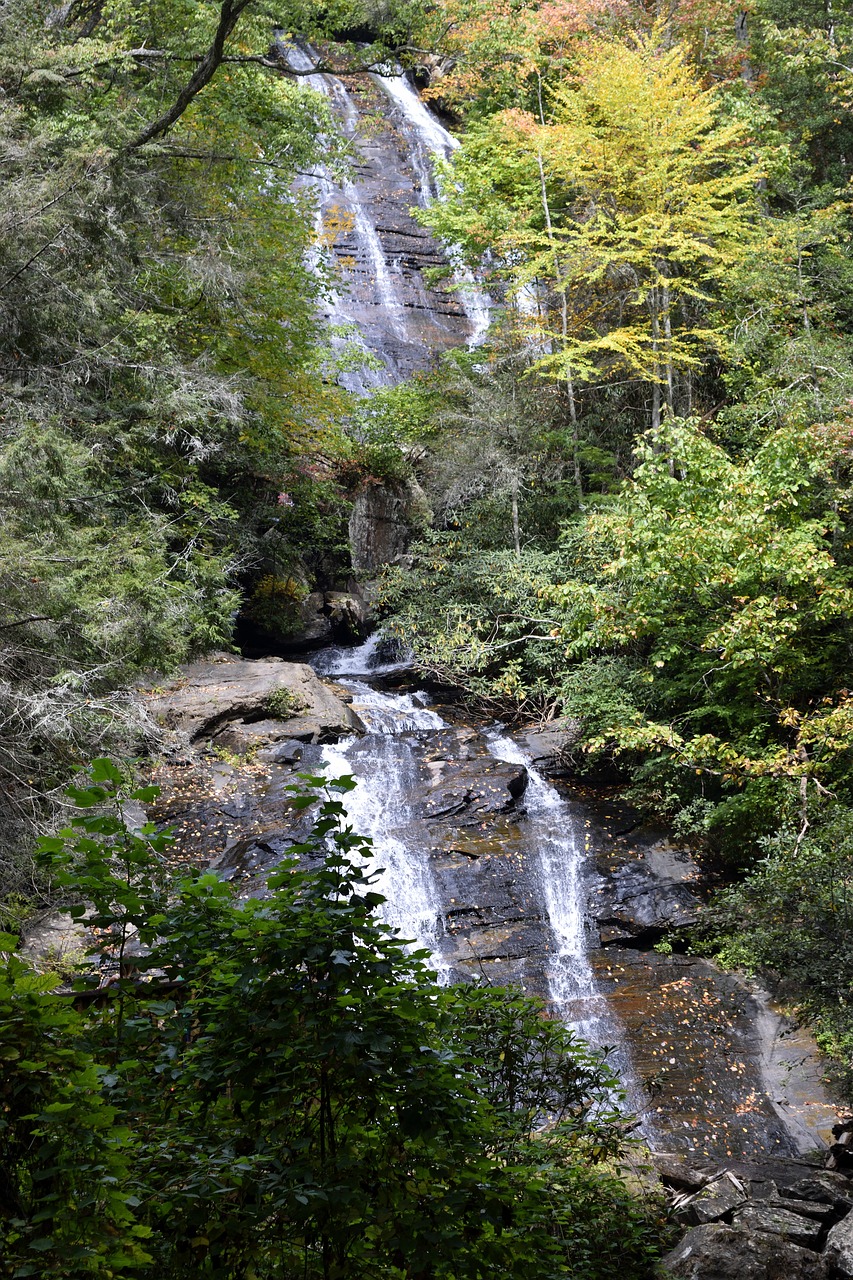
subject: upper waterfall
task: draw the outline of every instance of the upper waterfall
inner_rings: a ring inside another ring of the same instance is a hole
[[[456,346],[481,342],[488,328],[490,301],[461,263],[445,253],[426,228],[419,226],[411,211],[437,197],[433,158],[447,158],[458,143],[427,108],[402,72],[356,76],[349,88],[337,77],[325,72],[306,75],[308,85],[327,96],[339,128],[352,146],[354,161],[352,177],[341,179],[321,165],[300,182],[311,190],[316,205],[315,256],[326,255],[336,284],[324,304],[330,326],[339,326],[332,345],[350,344],[349,369],[340,374],[340,382],[357,392],[396,382],[429,365],[437,355]],[[320,61],[309,47],[290,43],[283,50],[292,69],[308,73]],[[447,285],[427,285],[425,272],[450,267],[452,275]],[[360,368],[357,353],[360,346],[366,355]]]

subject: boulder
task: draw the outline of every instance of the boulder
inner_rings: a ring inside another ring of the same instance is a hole
[[[828,1272],[824,1259],[810,1250],[765,1232],[752,1233],[746,1229],[720,1224],[707,1224],[694,1227],[676,1247],[661,1262],[661,1275],[676,1280],[827,1280]]]
[[[531,757],[531,763],[540,771],[551,777],[563,775],[569,772],[566,762],[566,755],[578,741],[580,733],[580,721],[564,719],[551,723],[546,729],[530,730],[516,736]]]
[[[674,1215],[678,1221],[686,1224],[695,1225],[717,1221],[746,1203],[747,1193],[742,1182],[733,1174],[727,1172],[709,1183],[696,1193],[680,1200],[675,1207]]]
[[[303,744],[295,739],[289,739],[259,751],[258,758],[271,763],[284,764],[295,764],[302,760],[303,752]]]
[[[294,645],[318,645],[333,638],[333,623],[331,618],[325,611],[325,597],[323,592],[313,591],[299,603],[297,624],[287,638]]]
[[[62,972],[92,958],[97,953],[97,942],[83,921],[74,918],[66,912],[52,911],[26,924],[20,955],[40,970]]]
[[[715,1166],[698,1164],[696,1157],[677,1152],[660,1152],[650,1151],[648,1158],[663,1183],[679,1192],[693,1193],[699,1190],[707,1183],[719,1176],[719,1171]]]
[[[733,1217],[733,1226],[740,1227],[753,1232],[775,1235],[807,1248],[819,1249],[821,1234],[821,1223],[782,1208],[778,1208],[769,1203],[748,1204]]]
[[[832,1131],[835,1141],[830,1148],[828,1160],[828,1168],[832,1170],[840,1170],[849,1173],[853,1173],[853,1120],[847,1119],[832,1126]]]
[[[853,1276],[853,1213],[838,1222],[829,1232],[825,1248],[825,1256],[832,1269],[831,1274],[841,1280],[851,1280]]]
[[[503,813],[513,808],[524,793],[528,782],[526,766],[501,762],[485,757],[478,761],[467,762],[441,760],[430,763],[427,767],[432,780],[420,802],[420,812],[423,817],[433,819],[464,815],[476,820],[487,814]]]
[[[824,1223],[837,1220],[838,1215],[833,1204],[809,1201],[779,1194],[772,1195],[768,1202],[770,1206]]]
[[[803,1178],[792,1185],[781,1188],[781,1194],[785,1197],[832,1206],[837,1212],[845,1214],[853,1210],[853,1186],[847,1177],[839,1173],[825,1170]]]
[[[184,733],[192,743],[213,739],[227,750],[243,753],[253,747],[291,740],[306,742],[330,742],[365,728],[341,696],[320,680],[309,666],[275,659],[247,660],[220,654],[208,660],[196,662],[181,669],[180,677],[165,688],[149,692],[149,710],[157,722],[166,728]]]
[[[389,481],[383,484],[372,483],[365,486],[356,496],[349,521],[349,537],[353,570],[357,574],[371,575],[385,565],[398,562],[405,554],[416,530],[428,524],[431,519],[429,504],[424,492],[414,479],[399,481]]]

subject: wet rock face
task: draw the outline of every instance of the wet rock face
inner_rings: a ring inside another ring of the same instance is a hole
[[[402,873],[396,886],[382,887],[405,938],[416,936],[435,951],[447,977],[518,983],[581,1028],[601,1017],[609,1018],[603,1043],[621,1045],[619,1065],[631,1071],[632,1105],[643,1110],[652,1144],[694,1161],[792,1155],[814,1147],[836,1116],[823,1097],[812,1047],[767,1007],[765,995],[693,955],[659,954],[649,946],[683,912],[701,906],[693,864],[616,803],[572,786],[548,783],[530,766],[510,761],[523,756],[508,739],[484,733],[442,708],[443,721],[420,692],[402,692],[393,662],[395,686],[381,694],[359,679],[348,679],[348,689],[325,683],[329,715],[294,733],[307,712],[270,722],[267,698],[293,667],[293,692],[303,687],[305,668],[295,663],[203,663],[197,687],[177,686],[162,714],[194,736],[195,746],[154,773],[165,789],[153,816],[178,828],[178,859],[208,861],[247,893],[263,893],[265,874],[310,833],[311,812],[294,808],[289,788],[297,771],[355,774],[361,785],[347,798],[353,829],[375,838],[376,864]],[[578,915],[582,966],[565,947],[566,927],[554,889],[568,863],[578,866],[576,888],[588,911]],[[421,895],[415,916],[397,910],[407,894]],[[370,730],[359,738],[346,737],[356,712]],[[254,742],[255,750],[218,752],[225,742]],[[820,1203],[820,1194],[803,1193],[802,1199]]]
[[[487,758],[474,761],[437,760],[427,764],[428,780],[419,806],[422,816],[428,819],[443,819],[465,815],[469,823],[486,815],[504,813],[513,808],[526,790],[528,777],[525,766],[502,763]]]
[[[306,83],[327,96],[341,133],[349,141],[355,157],[353,171],[347,179],[323,169],[300,183],[311,190],[317,209],[317,253],[330,267],[336,290],[325,306],[335,346],[351,346],[340,381],[355,391],[397,382],[434,364],[440,354],[475,339],[486,324],[487,309],[475,289],[460,290],[460,280],[445,284],[426,284],[428,270],[451,274],[449,258],[432,236],[413,216],[412,210],[428,203],[435,194],[434,155],[448,156],[456,143],[420,101],[413,86],[405,77],[367,74],[347,77],[347,85],[330,74],[307,75]],[[316,54],[306,46],[281,46],[290,67],[305,72],[317,64]],[[358,347],[366,355],[363,367],[358,370]]]
[[[568,754],[579,739],[581,726],[579,722],[568,720],[557,721],[548,729],[529,730],[519,734],[519,741],[530,755],[531,763],[547,777],[556,778],[571,776],[574,771],[568,759]]]
[[[394,382],[430,366],[440,353],[464,344],[472,336],[472,326],[458,293],[451,288],[425,284],[425,271],[447,268],[447,260],[431,233],[416,222],[410,210],[423,202],[425,176],[414,164],[412,130],[398,106],[388,98],[375,78],[365,76],[349,83],[348,95],[357,115],[351,126],[359,155],[352,187],[330,191],[324,206],[324,227],[346,296],[345,317],[356,325],[369,351],[379,357]],[[384,280],[378,267],[377,249],[384,265]],[[366,236],[364,221],[374,232]]]

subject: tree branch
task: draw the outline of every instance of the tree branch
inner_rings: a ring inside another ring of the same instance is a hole
[[[281,53],[274,57],[262,54],[222,55],[216,65],[257,65],[269,70],[285,73],[294,77],[308,77],[318,74],[331,74],[341,79],[373,72],[391,76],[402,76],[405,72],[390,69],[386,63],[371,62],[360,66],[343,68],[335,66],[323,59],[319,59],[311,68],[295,70]],[[209,56],[209,51],[205,54],[174,54],[162,49],[137,48],[128,50],[111,58],[97,60],[85,66],[70,68],[61,72],[65,79],[77,78],[99,68],[115,66],[121,59],[130,58],[142,64],[157,62],[181,63],[194,65],[203,63]]]
[[[5,631],[33,623],[53,620],[49,615],[34,615],[14,621],[10,623],[0,624],[0,631]]]
[[[195,71],[171,107],[143,129],[127,146],[127,150],[137,149],[158,136],[167,132],[180,118],[196,96],[211,80],[223,59],[226,41],[235,28],[240,17],[253,0],[223,0],[218,26],[212,43],[206,54],[202,56]]]

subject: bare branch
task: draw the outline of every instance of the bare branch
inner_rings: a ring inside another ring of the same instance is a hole
[[[14,621],[10,623],[0,624],[0,631],[4,631],[11,630],[15,628],[33,623],[53,620],[49,615],[34,615]]]

